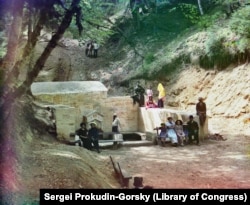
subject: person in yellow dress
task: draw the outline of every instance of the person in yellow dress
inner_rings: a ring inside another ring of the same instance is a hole
[[[162,83],[159,83],[157,87],[158,95],[158,106],[159,108],[163,108],[164,106],[164,101],[166,96],[166,92],[164,87]]]

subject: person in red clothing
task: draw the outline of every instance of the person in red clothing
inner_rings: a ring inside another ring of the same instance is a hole
[[[153,97],[153,93],[152,86],[151,84],[148,89],[146,89],[147,100],[149,100],[149,97]]]
[[[147,99],[145,107],[148,108],[157,108],[158,107],[156,103],[153,101],[153,97],[151,96],[149,96],[148,101]]]

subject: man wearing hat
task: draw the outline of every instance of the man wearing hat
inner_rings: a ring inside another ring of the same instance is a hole
[[[99,140],[98,142],[99,138],[99,129],[97,127],[95,122],[91,122],[90,125],[91,127],[88,132],[88,135],[92,141],[92,142],[94,146],[94,147],[98,153],[100,153],[99,146]]]
[[[119,133],[119,128],[121,128],[121,124],[119,118],[118,118],[116,113],[114,113],[113,116],[112,128],[112,132]]]
[[[89,138],[87,133],[88,131],[86,127],[86,125],[83,121],[80,125],[80,127],[77,131],[76,129],[76,134],[80,139],[82,143],[83,147],[89,150],[93,149],[92,148],[92,143],[90,138]]]
[[[198,100],[199,101],[196,105],[196,112],[199,117],[199,120],[200,126],[203,126],[206,120],[206,104],[204,103],[204,99],[201,97],[199,97]]]

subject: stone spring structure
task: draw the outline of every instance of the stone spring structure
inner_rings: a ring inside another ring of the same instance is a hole
[[[122,127],[121,132],[140,132],[147,133],[148,138],[155,134],[154,128],[160,125],[161,122],[166,122],[168,116],[172,116],[174,120],[181,119],[185,122],[190,114],[193,114],[198,123],[198,120],[195,114],[177,110],[153,108],[147,109],[134,105],[131,96],[108,97],[107,94],[108,89],[99,81],[69,81],[67,82],[37,82],[32,84],[31,89],[32,93],[36,98],[38,100],[43,102],[46,107],[51,105],[55,110],[57,133],[58,139],[63,140],[70,140],[69,135],[79,128],[79,124],[83,121],[87,123],[88,129],[90,121],[95,121],[99,127],[105,132],[111,132],[111,126],[113,115],[113,113],[116,113],[120,119]],[[207,121],[205,127],[200,133],[200,137],[203,137],[208,134]]]

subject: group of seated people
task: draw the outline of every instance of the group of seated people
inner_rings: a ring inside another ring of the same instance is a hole
[[[168,117],[168,121],[165,123],[161,123],[160,127],[157,127],[153,130],[157,130],[157,138],[158,142],[163,146],[165,146],[166,137],[167,138],[169,138],[173,146],[184,146],[184,144],[192,144],[194,141],[198,146],[199,144],[199,126],[197,122],[194,119],[192,115],[190,115],[187,123],[184,128],[183,121],[179,119],[174,122],[172,117]],[[159,134],[158,132],[159,130],[160,132]]]
[[[86,127],[86,123],[81,122],[80,127],[75,133],[75,144],[79,144],[78,145],[83,147],[89,150],[93,150],[94,149],[99,153],[100,153],[99,144],[98,139],[99,141],[99,137],[102,131],[98,128],[97,127],[95,122],[91,122],[90,125],[90,129],[87,129]]]

